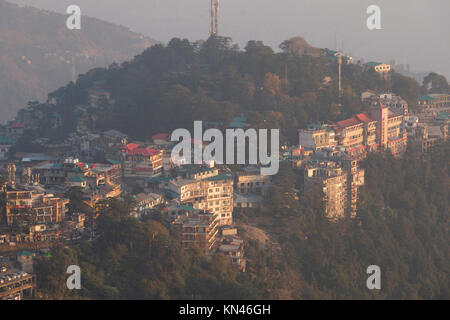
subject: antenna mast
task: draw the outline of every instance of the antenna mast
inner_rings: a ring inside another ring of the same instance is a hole
[[[337,55],[338,61],[338,68],[339,66],[338,75],[339,79],[338,82],[339,100],[339,104],[343,103],[342,102],[342,53],[340,52],[339,51]]]
[[[210,36],[218,36],[219,28],[219,16],[220,0],[211,0],[211,19],[210,32]]]

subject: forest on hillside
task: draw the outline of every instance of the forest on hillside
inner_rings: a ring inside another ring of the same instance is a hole
[[[75,131],[81,116],[76,107],[88,104],[88,91],[99,81],[104,82],[103,88],[110,93],[114,101],[88,111],[92,131],[117,129],[141,141],[148,139],[155,133],[170,132],[177,128],[191,128],[194,120],[209,121],[225,127],[233,117],[243,115],[247,117],[250,126],[256,128],[281,128],[282,142],[294,143],[297,139],[297,129],[304,127],[309,123],[341,120],[367,108],[361,102],[360,93],[366,90],[393,91],[406,99],[413,110],[416,105],[419,93],[438,89],[437,75],[432,75],[425,86],[394,71],[390,80],[383,80],[372,70],[358,64],[344,64],[343,69],[343,94],[341,107],[337,91],[337,63],[335,59],[298,54],[283,43],[283,50],[278,52],[258,41],[250,41],[242,50],[227,37],[212,37],[207,40],[195,42],[174,38],[167,45],[157,44],[146,50],[131,61],[92,70],[78,78],[76,83],[71,83],[49,94],[49,100],[55,104],[43,104],[32,107],[59,114],[63,121],[60,127],[54,128],[43,120],[36,136],[63,139],[69,133]]]
[[[157,212],[141,221],[130,216],[127,202],[113,200],[103,210],[99,219],[100,238],[93,242],[85,241],[73,247],[55,247],[51,256],[41,257],[36,266],[41,297],[55,299],[449,299],[449,193],[450,144],[446,143],[424,157],[409,149],[402,160],[386,153],[371,154],[365,162],[367,184],[363,189],[356,218],[335,223],[329,222],[324,216],[320,192],[307,199],[301,195],[297,201],[292,192],[301,182],[302,173],[294,171],[290,166],[283,166],[277,175],[265,208],[261,210],[250,209],[240,210],[234,213],[237,225],[251,221],[259,221],[258,226],[280,242],[281,252],[275,252],[268,247],[264,248],[240,230],[245,240],[245,255],[248,260],[247,272],[241,273],[232,268],[229,261],[220,256],[209,257],[200,252],[182,250],[177,236],[163,212]],[[71,264],[80,265],[82,272],[82,290],[65,290],[66,267]],[[366,287],[366,267],[374,264],[380,266],[382,274],[382,289],[370,291]]]
[[[387,153],[371,154],[363,164],[366,169],[366,184],[362,190],[356,219],[330,223],[324,216],[320,192],[310,199],[295,190],[302,190],[303,173],[283,164],[276,176],[263,210],[234,210],[236,225],[255,223],[280,245],[280,251],[261,246],[241,229],[239,233],[245,240],[245,255],[248,260],[247,272],[241,273],[230,266],[227,260],[219,256],[209,257],[200,252],[187,252],[181,249],[179,239],[164,214],[157,212],[141,221],[129,216],[130,202],[112,199],[100,214],[98,225],[101,236],[95,241],[84,241],[72,247],[54,247],[51,255],[38,258],[36,269],[41,297],[56,299],[375,299],[446,299],[450,298],[448,233],[449,229],[449,170],[450,146],[447,142],[426,156],[410,150],[400,159]],[[340,120],[364,109],[359,94],[365,90],[391,90],[405,98],[414,110],[418,94],[448,90],[448,82],[436,74],[430,74],[423,85],[394,71],[390,80],[382,80],[377,74],[356,64],[345,65],[343,69],[344,94],[341,107],[337,96],[337,62],[326,58],[295,54],[290,49],[278,52],[258,41],[250,41],[244,49],[238,48],[229,38],[213,37],[206,41],[193,43],[186,40],[174,39],[167,45],[154,45],[131,61],[91,70],[76,81],[49,94],[49,103],[28,106],[50,114],[59,113],[63,124],[55,129],[44,117],[37,130],[25,134],[24,146],[33,136],[61,140],[76,129],[80,116],[76,107],[88,104],[88,91],[100,80],[115,102],[89,109],[93,131],[117,129],[131,135],[132,139],[146,140],[156,133],[191,127],[194,120],[210,121],[225,127],[237,114],[246,116],[250,126],[257,128],[281,128],[282,142],[298,144],[297,130],[312,122]],[[82,291],[70,292],[65,289],[66,267],[72,264],[80,265],[82,272]],[[366,287],[366,267],[376,264],[382,269],[382,290],[369,291]],[[328,85],[323,79],[328,76],[333,80]],[[77,200],[75,192],[71,197],[71,205]]]

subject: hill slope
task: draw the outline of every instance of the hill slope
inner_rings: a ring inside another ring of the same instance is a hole
[[[356,64],[345,65],[343,69],[343,86],[342,107],[339,107],[339,97],[337,93],[337,61],[323,57],[315,57],[287,52],[276,53],[269,47],[258,41],[249,41],[245,49],[241,50],[233,44],[231,39],[220,37],[201,42],[192,43],[187,40],[173,39],[165,46],[156,44],[131,61],[105,69],[97,68],[80,77],[76,83],[61,88],[49,95],[52,99],[49,104],[35,106],[23,110],[34,114],[43,113],[56,116],[62,120],[59,126],[53,126],[48,122],[49,116],[44,116],[34,124],[26,123],[28,129],[38,126],[37,136],[55,139],[62,139],[77,129],[94,132],[117,129],[138,140],[150,139],[155,133],[166,132],[179,128],[191,128],[194,120],[203,120],[222,128],[227,127],[234,117],[243,115],[248,119],[247,124],[254,128],[280,128],[281,142],[298,143],[298,130],[313,122],[338,121],[357,113],[365,111],[365,106],[361,103],[360,94],[367,89],[378,91],[392,90],[406,99],[411,107],[420,93],[420,85],[412,79],[393,73],[391,81],[383,80],[372,70]],[[97,83],[102,83],[101,88],[111,95],[111,101],[100,106],[91,108],[89,100],[90,93]],[[329,83],[323,82],[327,77],[333,80]],[[25,124],[24,116],[17,120]]]
[[[18,109],[25,105],[27,101],[45,98],[48,92],[71,80],[78,74],[86,72],[92,68],[105,66],[115,61],[120,62],[132,57],[151,45],[154,41],[132,32],[126,28],[101,21],[93,18],[82,17],[82,30],[67,30],[66,25],[67,16],[30,7],[23,7],[0,0],[0,123],[4,123],[14,117]]]

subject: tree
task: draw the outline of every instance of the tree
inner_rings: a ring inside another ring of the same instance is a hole
[[[430,72],[426,77],[424,77],[422,88],[427,93],[449,93],[450,88],[446,78],[445,77],[434,72]]]

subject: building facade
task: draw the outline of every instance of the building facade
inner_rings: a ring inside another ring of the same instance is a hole
[[[345,217],[348,209],[348,192],[347,185],[348,173],[341,166],[336,163],[331,161],[321,162],[313,164],[306,165],[304,173],[304,191],[305,195],[309,195],[316,190],[317,185],[323,193],[325,206],[325,214],[330,220],[335,221]]]
[[[187,173],[186,177],[179,177],[170,181],[168,188],[181,203],[186,205],[190,205],[196,209],[203,210],[218,214],[221,225],[232,225],[233,199],[233,176],[229,173],[219,173],[219,170],[215,168],[203,168]]]

